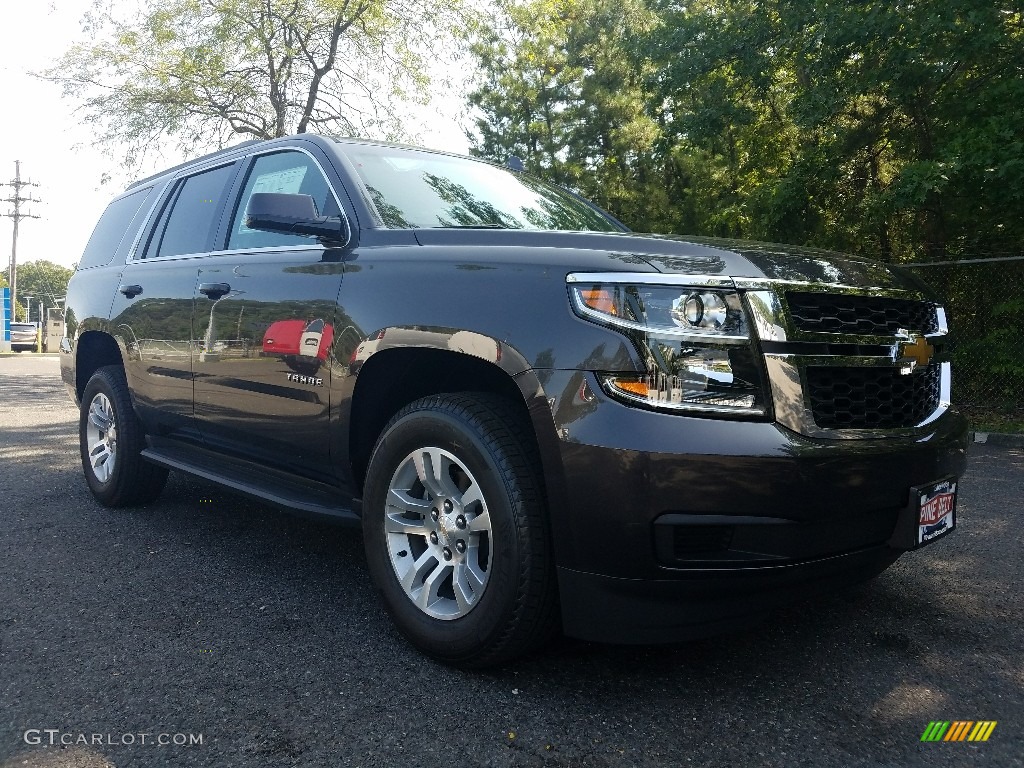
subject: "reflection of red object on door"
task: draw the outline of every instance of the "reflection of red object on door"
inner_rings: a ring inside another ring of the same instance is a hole
[[[324,361],[333,342],[333,327],[320,319],[309,322],[303,320],[292,319],[273,322],[264,334],[263,343],[263,353],[273,355],[296,356]]]

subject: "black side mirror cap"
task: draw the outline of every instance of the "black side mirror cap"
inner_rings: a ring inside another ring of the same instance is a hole
[[[301,194],[269,193],[252,193],[245,212],[245,225],[252,229],[282,233],[308,235],[320,238],[326,245],[343,246],[348,243],[351,234],[347,219],[343,216],[319,216],[312,196]]]

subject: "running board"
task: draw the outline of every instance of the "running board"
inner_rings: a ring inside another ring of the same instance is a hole
[[[320,517],[327,516],[346,523],[359,524],[360,518],[356,510],[344,505],[339,498],[341,492],[325,484],[309,480],[303,480],[263,466],[231,458],[192,446],[186,449],[161,441],[159,445],[151,445],[140,453],[146,460],[169,469],[178,470],[211,481],[228,489],[296,511]]]

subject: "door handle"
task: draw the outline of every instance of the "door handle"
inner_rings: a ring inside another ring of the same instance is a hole
[[[211,299],[218,298],[227,294],[231,291],[230,285],[225,283],[200,283],[198,291]]]
[[[144,289],[139,285],[121,285],[119,288],[119,292],[130,299],[142,293]]]

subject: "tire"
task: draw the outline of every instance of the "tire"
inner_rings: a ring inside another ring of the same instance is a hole
[[[140,455],[146,444],[143,428],[134,410],[123,370],[118,365],[98,368],[86,385],[81,402],[79,430],[80,447],[83,469],[90,491],[99,503],[108,507],[128,507],[152,501],[159,496],[167,480],[168,470],[148,462]]]
[[[540,468],[526,425],[507,401],[490,394],[431,395],[404,407],[386,426],[374,449],[366,474],[362,525],[370,575],[384,605],[400,632],[419,650],[442,662],[469,669],[497,665],[530,651],[548,639],[557,627],[557,598],[550,535],[544,510]]]

